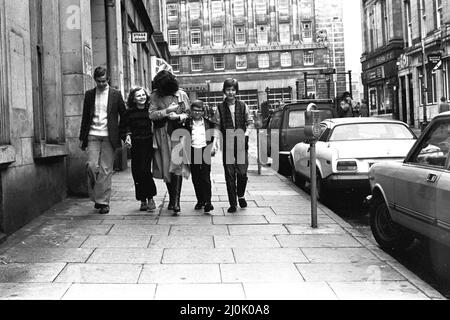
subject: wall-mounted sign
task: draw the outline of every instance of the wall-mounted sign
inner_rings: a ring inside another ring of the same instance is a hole
[[[436,64],[440,62],[441,60],[441,54],[439,53],[435,53],[433,54],[428,54],[428,62],[434,64]]]
[[[144,43],[148,42],[148,32],[132,32],[131,35],[131,42],[134,43]]]
[[[405,54],[401,54],[399,58],[399,65],[400,69],[404,69],[408,67],[409,67],[409,59],[407,55]]]
[[[385,77],[384,66],[380,66],[366,72],[366,77],[367,81],[370,81],[382,79]]]

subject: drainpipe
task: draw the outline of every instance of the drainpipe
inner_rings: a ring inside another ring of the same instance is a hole
[[[110,83],[111,86],[119,90],[120,90],[120,81],[119,76],[120,74],[118,64],[119,59],[118,54],[117,27],[116,2],[118,0],[105,0],[106,22],[107,53],[108,68]]]
[[[419,24],[420,28],[421,39],[422,55],[422,90],[423,116],[423,121],[421,125],[421,129],[422,131],[426,128],[428,124],[427,115],[427,79],[426,60],[425,43],[425,39],[426,35],[424,33],[425,29],[424,24],[427,22],[423,18],[425,13],[425,9],[422,1],[420,1],[421,24]]]

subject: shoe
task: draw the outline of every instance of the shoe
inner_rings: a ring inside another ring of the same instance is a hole
[[[198,202],[195,207],[195,210],[200,210],[206,205],[204,203]]]
[[[101,209],[102,207],[102,205],[97,203],[95,203],[94,208],[97,209]]]
[[[210,213],[209,212],[214,210],[214,208],[212,204],[211,203],[207,203],[204,208],[204,212],[206,213]]]
[[[143,201],[141,202],[140,211],[147,211],[148,208],[147,203],[146,201]]]
[[[236,213],[237,211],[237,207],[236,206],[232,206],[228,209],[228,213]]]
[[[245,208],[247,207],[247,203],[245,199],[246,198],[240,198],[238,199],[239,205],[241,208]]]
[[[99,213],[102,214],[108,214],[110,211],[110,207],[107,205],[105,205],[101,207]]]
[[[147,211],[152,211],[156,209],[156,205],[153,199],[149,199],[147,207]]]

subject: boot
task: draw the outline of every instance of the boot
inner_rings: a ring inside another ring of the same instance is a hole
[[[174,194],[174,206],[173,208],[174,214],[178,214],[181,210],[180,205],[180,199],[181,193],[182,181],[183,177],[181,176],[172,176],[174,183],[174,190],[173,188]]]
[[[169,195],[169,201],[168,210],[173,210],[174,206],[175,203],[173,193],[174,195],[173,188],[173,176],[170,183],[166,183],[167,188]]]

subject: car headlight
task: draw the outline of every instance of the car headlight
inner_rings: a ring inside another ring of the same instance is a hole
[[[338,161],[337,164],[337,170],[340,171],[351,171],[353,172],[358,170],[358,167],[356,161]]]

